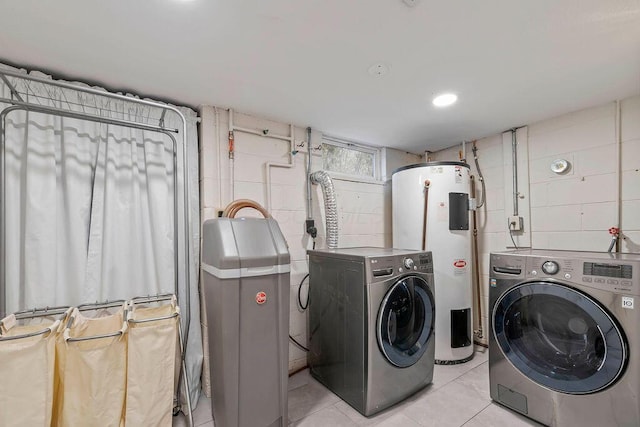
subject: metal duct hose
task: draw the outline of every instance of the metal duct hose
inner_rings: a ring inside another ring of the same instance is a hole
[[[332,180],[328,173],[325,171],[317,171],[310,175],[310,179],[311,183],[320,185],[323,192],[325,209],[326,223],[326,239],[328,248],[334,249],[338,247],[338,218],[336,196]]]

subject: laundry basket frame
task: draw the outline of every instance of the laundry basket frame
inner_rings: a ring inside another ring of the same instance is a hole
[[[185,286],[184,301],[184,335],[180,324],[180,345],[181,349],[180,380],[184,381],[188,424],[193,426],[192,408],[185,362],[185,355],[191,318],[190,308],[190,267],[191,253],[189,236],[191,236],[191,211],[189,207],[189,196],[187,134],[187,120],[179,109],[170,105],[145,99],[140,99],[99,89],[31,75],[23,72],[0,68],[0,79],[10,90],[11,98],[0,97],[0,103],[10,104],[0,112],[0,228],[3,236],[0,240],[0,259],[4,260],[6,253],[5,242],[6,219],[5,210],[5,161],[6,117],[10,112],[21,110],[41,113],[156,132],[166,135],[172,141],[173,162],[174,246],[175,282],[174,293],[179,302],[181,297],[179,290],[179,250],[183,251],[187,266],[183,269]],[[117,115],[122,113],[115,111],[107,111],[96,103],[92,104],[82,95],[91,95],[138,105],[156,108],[160,113],[159,119],[137,121],[104,116],[105,111]],[[179,248],[178,193],[177,158],[179,146],[176,135],[180,136],[182,145],[183,199],[182,203],[184,243],[183,247]],[[77,95],[71,103],[67,98],[64,103],[52,98],[44,99],[32,89],[37,85],[44,88],[43,92],[48,93],[51,86],[74,91]],[[0,264],[0,319],[6,315],[6,268],[3,260]],[[165,126],[165,118],[168,113],[173,113],[179,118],[181,125],[179,129]],[[57,101],[57,106],[45,105],[41,101]]]

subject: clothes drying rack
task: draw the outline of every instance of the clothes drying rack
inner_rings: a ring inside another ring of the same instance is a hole
[[[36,76],[23,72],[0,68],[0,79],[8,88],[11,94],[10,98],[0,97],[0,103],[10,104],[0,112],[0,229],[4,237],[6,228],[5,201],[5,161],[6,119],[8,114],[14,111],[27,111],[114,125],[161,133],[169,137],[173,147],[173,175],[174,233],[175,295],[179,302],[181,296],[179,292],[179,276],[178,211],[179,207],[178,194],[177,157],[179,147],[176,135],[181,137],[182,147],[184,242],[183,248],[185,261],[184,276],[185,289],[184,302],[184,335],[179,321],[181,357],[177,404],[180,408],[180,381],[184,381],[187,424],[193,427],[192,410],[185,360],[190,321],[190,240],[191,216],[189,208],[188,159],[186,134],[187,126],[185,117],[177,108],[170,105],[144,99],[139,99],[98,89]],[[6,297],[5,240],[3,236],[0,240],[0,309],[0,319],[6,315]],[[154,115],[149,114],[140,120],[132,120],[128,118],[126,109],[119,111],[110,108],[111,101],[122,101],[130,106],[144,106],[153,108]],[[25,318],[61,314],[62,307],[24,310],[17,313],[17,318]],[[165,126],[166,113],[175,113],[181,122],[181,128],[172,128]],[[166,300],[170,298],[167,294],[135,298],[137,303],[142,302],[152,303]],[[105,308],[122,305],[122,301],[108,301],[79,307]],[[54,98],[51,92],[52,87],[69,90],[70,93],[61,92],[61,99]],[[47,332],[34,332],[35,336]],[[104,103],[99,105],[98,98]]]

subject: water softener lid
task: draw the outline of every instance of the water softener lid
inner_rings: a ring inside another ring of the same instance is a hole
[[[287,244],[276,221],[271,218],[266,219],[260,218],[216,218],[205,222],[203,226],[203,250],[202,263],[219,270],[234,269],[252,269],[277,265],[289,265],[290,257]]]

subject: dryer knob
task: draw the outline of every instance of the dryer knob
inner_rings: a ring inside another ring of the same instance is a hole
[[[414,265],[414,261],[410,258],[405,258],[403,262],[404,266],[408,269],[410,270],[413,269]]]
[[[555,275],[559,270],[559,266],[557,262],[553,261],[547,261],[543,263],[542,268],[543,272],[550,275]]]

